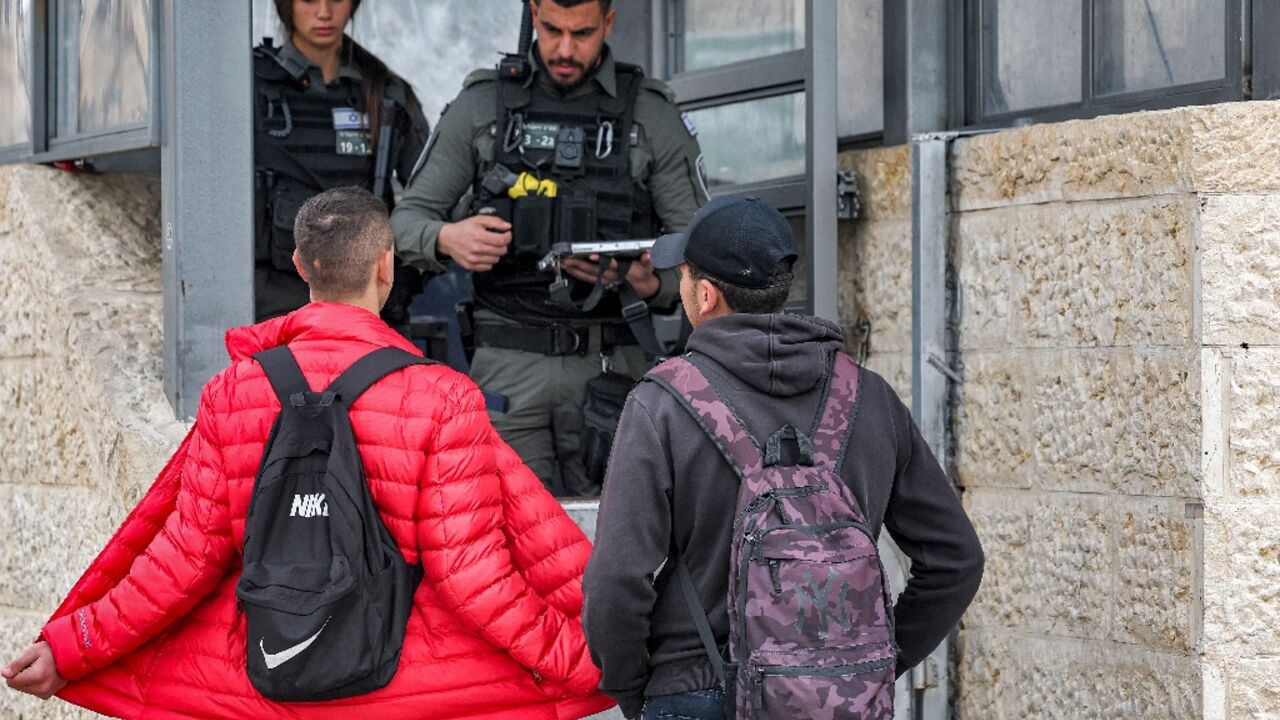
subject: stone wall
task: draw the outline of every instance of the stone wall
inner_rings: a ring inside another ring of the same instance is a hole
[[[963,624],[959,645],[958,710],[963,718],[1254,718],[1280,715],[1280,522],[1280,401],[1280,104],[1242,103],[1051,124],[957,140],[950,156],[950,264],[960,287],[954,317],[959,345],[951,360],[965,378],[953,401],[954,475],[988,554],[984,585]],[[901,147],[844,153],[840,163],[861,173],[865,214],[841,229],[841,317],[849,331],[862,316],[874,323],[869,366],[885,374],[906,398],[910,391],[910,150]]]
[[[139,497],[184,433],[162,393],[162,289],[160,277],[159,180],[151,177],[78,175],[42,167],[0,167],[0,310],[0,524],[6,538],[0,545],[0,656],[5,663],[34,638],[47,617]],[[90,716],[63,702],[43,703],[7,690],[0,692],[0,717],[69,718]]]

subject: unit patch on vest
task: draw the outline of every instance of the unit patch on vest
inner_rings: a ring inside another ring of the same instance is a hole
[[[554,150],[560,125],[553,123],[544,123],[534,122],[523,125],[523,135],[521,141],[522,149],[544,150],[549,151]]]
[[[691,137],[697,137],[698,131],[688,112],[681,112],[681,118],[685,126]]]
[[[337,155],[350,155],[367,156],[372,154],[368,132],[368,118],[366,114],[358,112],[355,108],[343,107],[332,109],[333,124],[336,136],[335,151]]]
[[[355,130],[339,130],[336,134],[336,153],[340,155],[355,155],[366,156],[372,154],[367,132]]]

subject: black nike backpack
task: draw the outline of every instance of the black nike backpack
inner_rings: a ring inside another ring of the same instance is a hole
[[[388,684],[396,672],[414,594],[423,574],[421,567],[407,564],[372,501],[348,415],[349,406],[370,386],[385,375],[408,366],[432,362],[402,350],[386,347],[363,356],[322,392],[312,392],[288,347],[282,346],[255,355],[282,403],[266,444],[246,518],[242,574],[235,589],[247,623],[247,673],[254,687],[269,699],[279,701],[320,701],[365,694]]]

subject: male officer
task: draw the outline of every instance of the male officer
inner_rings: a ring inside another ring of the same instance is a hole
[[[606,42],[617,16],[610,0],[529,0],[537,49],[528,53],[526,71],[477,70],[466,79],[462,93],[447,108],[392,219],[401,259],[427,272],[442,273],[449,258],[473,273],[475,316],[472,379],[497,400],[489,406],[494,426],[546,484],[558,466],[569,495],[596,494],[600,485],[585,473],[580,443],[585,385],[611,363],[615,369],[637,378],[645,369],[644,355],[631,328],[643,329],[645,307],[672,308],[678,299],[679,275],[670,271],[654,273],[646,256],[625,264],[593,256],[564,259],[560,269],[539,270],[538,263],[554,242],[646,238],[683,229],[707,197],[694,126],[676,109],[671,91],[633,66],[615,61]],[[462,219],[449,223],[455,205]]]

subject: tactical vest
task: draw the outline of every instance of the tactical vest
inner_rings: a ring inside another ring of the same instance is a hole
[[[266,282],[255,282],[259,320],[265,314],[294,309],[308,302],[310,293],[293,266],[293,227],[299,208],[311,197],[324,190],[346,185],[374,189],[376,157],[373,152],[377,129],[368,127],[366,101],[360,83],[344,78],[332,84],[314,87],[306,67],[281,54],[279,48],[260,44],[253,52],[255,83],[255,264],[266,273]],[[408,292],[394,293],[382,315],[391,324],[407,323],[407,308],[410,296],[421,289],[421,274],[404,265],[396,268],[396,285],[404,285]],[[387,122],[406,116],[407,91],[402,83],[392,79],[383,93],[394,106],[390,116],[383,114]],[[394,158],[401,140],[393,131],[387,150],[388,158]],[[390,182],[385,182],[382,198],[390,209],[393,202]]]
[[[639,142],[639,130],[634,121],[635,106],[644,72],[637,66],[616,62],[617,97],[602,92],[571,99],[554,97],[510,78],[497,80],[497,117],[493,160],[481,168],[473,191],[479,205],[473,211],[492,212],[513,222],[513,240],[507,255],[490,271],[473,275],[474,295],[478,304],[507,317],[533,324],[589,325],[604,322],[622,322],[617,293],[608,293],[592,311],[570,310],[552,301],[548,288],[557,279],[556,270],[538,271],[537,264],[555,242],[651,238],[658,226],[649,192],[633,183],[630,159],[632,146]],[[558,189],[554,198],[532,195],[513,201],[504,196],[490,197],[480,185],[480,180],[497,163],[518,174],[523,172],[555,181]],[[580,302],[592,289],[587,283],[578,283],[573,297]]]
[[[312,87],[305,67],[279,55],[279,48],[260,46],[254,50],[255,93],[255,161],[257,196],[263,201],[256,234],[256,260],[283,272],[293,273],[292,255],[294,248],[292,229],[298,209],[309,197],[329,188],[351,185],[371,188],[374,169],[370,129],[361,127],[366,105],[359,84],[343,80],[324,87]],[[354,110],[350,117],[337,118],[334,111],[342,107]]]

